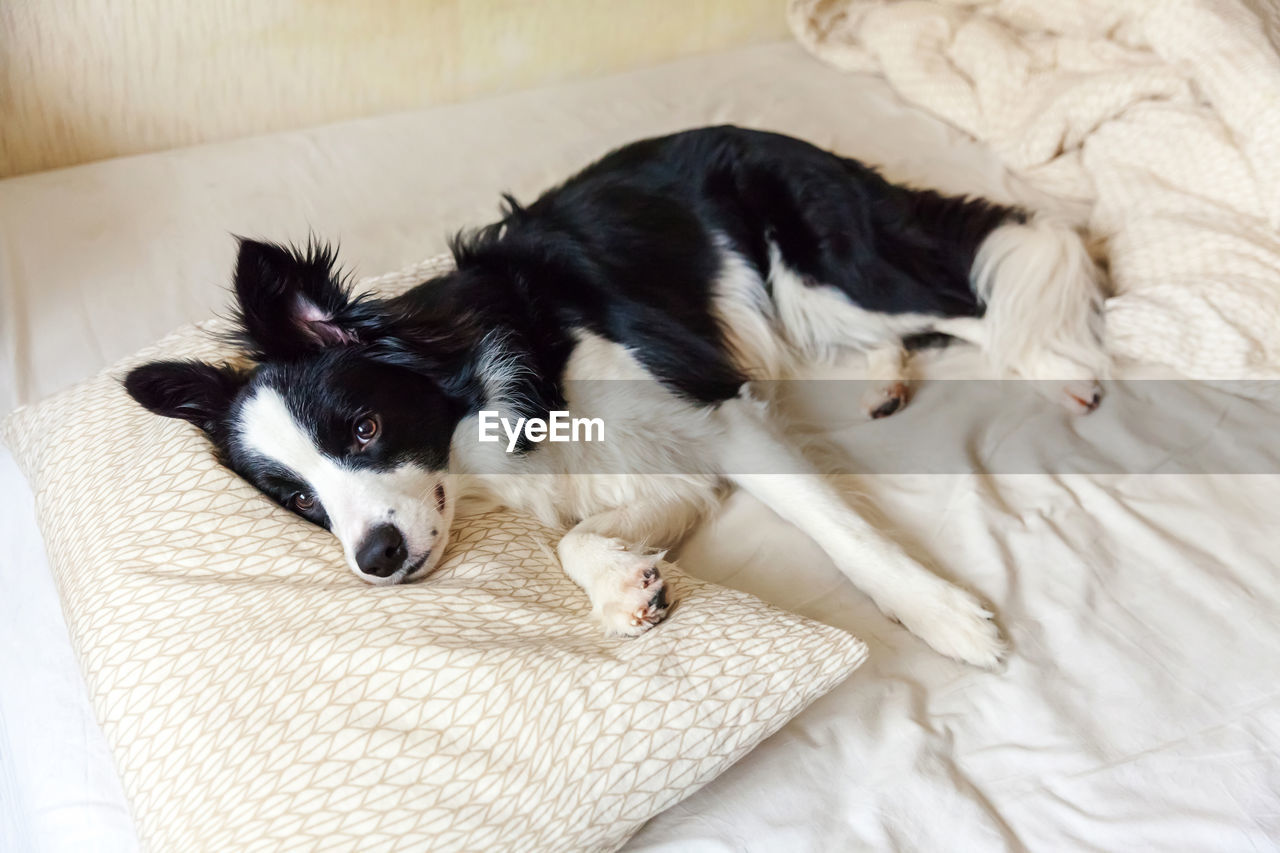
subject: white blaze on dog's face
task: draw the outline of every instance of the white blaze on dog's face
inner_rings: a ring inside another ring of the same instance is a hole
[[[276,501],[306,519],[329,529],[340,540],[349,566],[362,580],[379,585],[399,583],[425,574],[438,563],[448,539],[456,497],[447,470],[450,438],[457,420],[457,409],[432,381],[406,368],[383,363],[358,349],[341,348],[298,360],[261,365],[228,411],[223,456],[231,467]]]
[[[426,573],[438,562],[447,543],[454,507],[448,476],[412,460],[394,460],[379,464],[363,464],[354,454],[382,438],[383,422],[376,412],[363,413],[351,424],[353,453],[333,455],[322,448],[311,428],[299,423],[280,393],[267,386],[252,393],[240,408],[234,426],[243,463],[256,456],[253,466],[263,491],[285,491],[276,498],[289,509],[329,529],[341,542],[349,567],[361,578],[375,585],[396,584]]]

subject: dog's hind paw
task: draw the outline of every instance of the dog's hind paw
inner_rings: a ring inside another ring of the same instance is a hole
[[[909,397],[909,391],[905,382],[899,381],[882,383],[873,383],[863,394],[860,401],[863,411],[872,419],[880,419],[893,414],[905,406]]]
[[[1085,380],[1066,383],[1062,387],[1060,393],[1059,400],[1071,412],[1077,414],[1087,414],[1095,410],[1102,402],[1103,392],[1100,383],[1094,380]]]

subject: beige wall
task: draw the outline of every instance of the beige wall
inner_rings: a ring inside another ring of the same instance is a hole
[[[270,0],[0,0],[0,177],[120,155],[267,132],[416,107],[642,66],[685,55],[787,37],[781,0]]]

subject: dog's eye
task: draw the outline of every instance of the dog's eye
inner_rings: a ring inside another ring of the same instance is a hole
[[[380,424],[376,415],[364,417],[357,421],[353,428],[353,433],[356,441],[360,446],[364,446],[371,442],[378,434],[380,430]]]
[[[316,499],[312,495],[305,493],[297,493],[291,499],[291,503],[294,508],[301,512],[307,512],[314,508],[316,504]]]

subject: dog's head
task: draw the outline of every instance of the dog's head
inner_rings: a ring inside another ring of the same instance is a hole
[[[255,363],[249,370],[200,362],[161,361],[134,368],[124,380],[129,395],[154,413],[189,421],[202,429],[215,444],[220,459],[276,502],[309,521],[332,531],[342,543],[348,564],[366,582],[381,585],[400,583],[426,574],[437,563],[445,547],[456,501],[447,471],[451,435],[462,414],[460,404],[431,374],[404,356],[385,303],[353,297],[334,270],[332,254],[315,246],[304,252],[245,240],[241,245],[234,280],[242,339]]]

